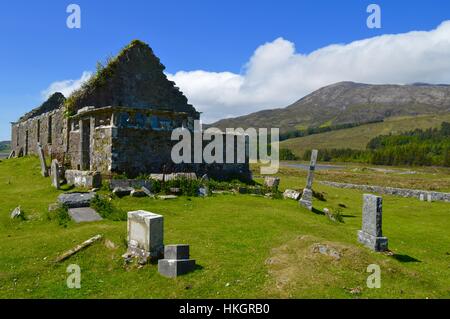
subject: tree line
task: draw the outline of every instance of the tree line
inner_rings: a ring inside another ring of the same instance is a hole
[[[358,162],[389,166],[394,165],[438,166],[443,166],[450,167],[450,123],[444,121],[439,128],[430,128],[425,130],[419,129],[398,134],[381,135],[376,137],[369,141],[365,150],[356,150],[347,148],[337,149],[327,149],[319,150],[318,160],[326,162],[331,161],[354,162]],[[311,155],[311,149],[304,152],[302,159],[309,160]]]

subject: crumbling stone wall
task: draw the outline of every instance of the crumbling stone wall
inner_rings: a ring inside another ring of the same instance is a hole
[[[17,156],[37,155],[37,142],[41,143],[45,154],[52,159],[54,158],[61,162],[64,162],[64,156],[66,152],[67,140],[67,120],[64,116],[63,109],[60,108],[46,113],[17,122],[12,124],[12,138],[11,147]]]

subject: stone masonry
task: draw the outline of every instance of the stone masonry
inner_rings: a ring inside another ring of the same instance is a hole
[[[97,171],[107,176],[117,173],[135,177],[141,174],[183,172],[194,172],[200,176],[206,173],[217,178],[238,177],[250,177],[248,157],[244,163],[218,164],[173,164],[171,157],[171,150],[176,141],[171,141],[171,131],[176,128],[183,128],[194,132],[194,121],[199,119],[200,115],[174,83],[168,80],[164,72],[164,67],[148,45],[139,41],[134,41],[125,48],[83,88],[75,92],[67,99],[60,93],[55,93],[44,104],[25,115],[12,125],[12,151],[15,156],[39,155],[35,145],[40,142],[44,154],[52,160],[57,159],[60,164],[68,169],[86,171]]]

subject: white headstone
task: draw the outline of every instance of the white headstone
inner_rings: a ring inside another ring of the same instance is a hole
[[[164,237],[163,228],[164,220],[163,216],[142,210],[128,212],[128,220],[127,224],[128,230],[128,253],[145,261],[152,259],[157,259],[163,256],[164,250],[164,246],[163,241]]]

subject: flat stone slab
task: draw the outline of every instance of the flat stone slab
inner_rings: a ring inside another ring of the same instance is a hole
[[[70,208],[68,212],[70,216],[76,223],[87,222],[99,221],[103,218],[93,209],[89,207],[83,207],[81,208]]]
[[[157,197],[162,200],[166,200],[175,199],[179,197],[175,195],[174,195],[161,195]]]
[[[65,193],[58,196],[58,202],[63,205],[67,206],[69,208],[74,208],[89,207],[92,200],[95,196],[96,194],[92,192],[88,193]]]

